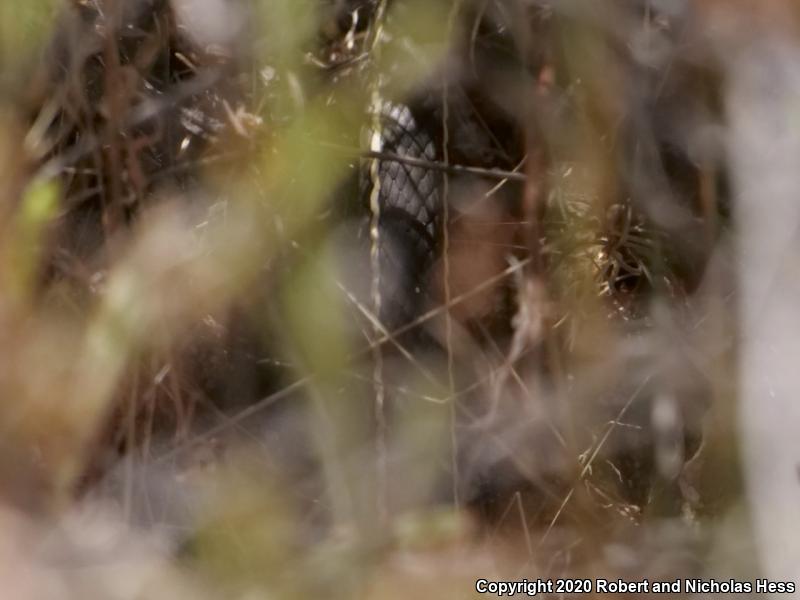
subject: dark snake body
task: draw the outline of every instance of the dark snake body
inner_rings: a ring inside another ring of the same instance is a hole
[[[407,325],[423,307],[428,274],[438,253],[441,234],[443,206],[442,197],[442,176],[438,171],[385,158],[367,159],[361,175],[360,194],[367,207],[374,187],[369,167],[369,160],[378,160],[377,176],[379,183],[379,234],[378,238],[381,306],[381,322],[390,330]],[[431,162],[439,160],[439,151],[430,126],[405,104],[385,103],[382,112],[378,147],[371,148],[383,154],[394,155]]]

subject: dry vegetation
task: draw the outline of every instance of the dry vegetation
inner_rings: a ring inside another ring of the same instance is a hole
[[[790,2],[546,0],[5,0],[0,7],[0,490],[0,596],[10,598],[463,598],[475,596],[475,580],[574,576],[636,579],[792,577],[798,543],[791,540],[796,461],[792,402],[796,328],[796,153],[800,78],[795,10]],[[424,168],[441,202],[405,229],[388,229],[373,189],[381,168]],[[420,158],[375,145],[384,112],[408,105],[430,145]],[[388,271],[379,246],[398,231],[430,253]]]

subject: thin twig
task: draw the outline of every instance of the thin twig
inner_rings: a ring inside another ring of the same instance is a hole
[[[468,174],[502,181],[504,180],[522,182],[527,181],[527,175],[517,172],[491,168],[486,168],[455,164],[449,164],[410,157],[384,151],[364,150],[341,144],[325,141],[307,140],[311,143],[353,156],[381,160],[385,162],[396,162],[408,165],[451,174]]]

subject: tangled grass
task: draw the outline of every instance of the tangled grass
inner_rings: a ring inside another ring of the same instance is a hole
[[[789,3],[517,1],[225,0],[8,1],[0,12],[0,333],[5,353],[0,368],[0,585],[13,598],[146,598],[464,597],[475,593],[475,579],[586,577],[639,579],[791,577],[791,434],[774,418],[794,388],[785,359],[764,363],[764,352],[794,349],[779,325],[764,327],[764,346],[748,345],[760,328],[758,299],[767,295],[791,331],[793,287],[759,283],[777,264],[781,281],[791,281],[794,261],[784,254],[793,226],[791,169],[784,158],[768,160],[770,139],[789,154],[794,145],[796,12]],[[421,306],[411,320],[392,332],[381,322],[380,279],[358,234],[360,222],[381,223],[358,187],[365,171],[380,161],[427,166],[441,178],[445,209],[434,265],[422,275]],[[437,160],[419,163],[362,144],[381,102],[405,103],[426,115],[439,148]],[[773,210],[754,188],[766,174],[775,182]],[[769,464],[786,466],[773,480],[752,474]],[[775,98],[758,94],[764,83],[775,86]],[[766,121],[785,115],[788,129]]]

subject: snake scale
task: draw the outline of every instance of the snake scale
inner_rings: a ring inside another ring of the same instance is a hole
[[[367,206],[375,184],[373,177],[377,174],[379,195],[378,240],[378,261],[380,273],[381,321],[390,330],[403,326],[418,314],[424,301],[427,275],[438,253],[441,234],[443,206],[441,173],[417,164],[409,164],[389,157],[393,155],[430,162],[438,161],[440,153],[431,126],[407,104],[383,102],[380,116],[381,129],[372,145],[372,150],[387,157],[367,160],[378,160],[377,171],[361,170],[360,195]]]

